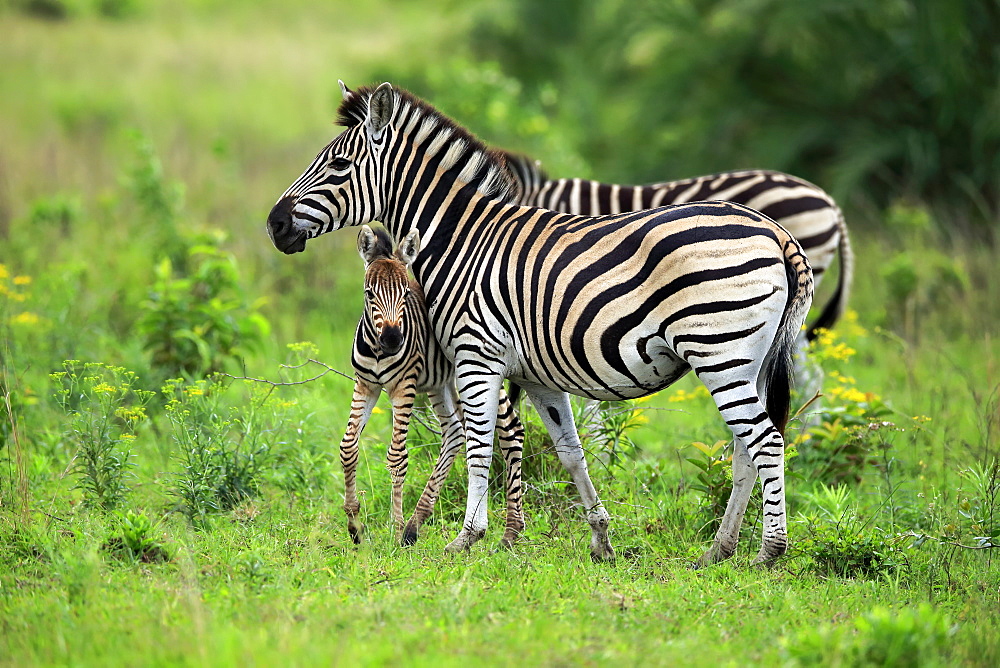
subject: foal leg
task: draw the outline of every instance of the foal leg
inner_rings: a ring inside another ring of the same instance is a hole
[[[345,499],[344,508],[348,521],[348,530],[354,543],[359,545],[364,526],[358,519],[360,504],[356,494],[356,471],[358,459],[358,439],[377,402],[380,390],[357,379],[355,385],[347,428],[340,445],[340,460],[344,470],[345,488]]]
[[[403,529],[402,495],[408,464],[408,455],[406,442],[415,396],[415,378],[406,378],[395,386],[390,396],[393,415],[393,434],[387,453],[387,465],[392,481],[392,519],[397,532]]]

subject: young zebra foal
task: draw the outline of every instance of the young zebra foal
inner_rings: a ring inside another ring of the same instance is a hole
[[[340,447],[340,455],[345,475],[345,510],[350,534],[355,543],[360,543],[363,526],[358,518],[360,504],[356,494],[356,471],[358,460],[358,440],[383,388],[392,402],[393,434],[387,453],[387,464],[392,480],[392,517],[397,530],[403,530],[402,543],[408,546],[416,541],[420,525],[429,517],[457,453],[464,442],[464,430],[455,392],[454,368],[437,343],[430,328],[422,290],[408,275],[408,269],[419,251],[419,232],[415,230],[407,235],[393,254],[391,236],[383,229],[374,230],[365,224],[358,237],[358,251],[365,263],[365,298],[364,313],[357,328],[352,357],[356,380],[348,426]],[[442,427],[442,447],[437,463],[409,522],[403,527],[402,494],[408,463],[406,439],[416,392],[426,392]],[[520,468],[524,431],[511,402],[502,393],[497,428],[506,465],[507,525],[501,542],[506,548],[512,545],[524,527],[521,505]]]

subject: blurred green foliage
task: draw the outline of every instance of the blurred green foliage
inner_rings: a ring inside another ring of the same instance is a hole
[[[522,82],[529,98],[558,89],[560,104],[550,123],[570,131],[578,150],[601,180],[636,181],[663,180],[744,167],[776,168],[809,178],[844,200],[862,200],[884,207],[903,195],[919,198],[938,212],[944,223],[973,229],[993,224],[1000,210],[1000,55],[995,42],[1000,29],[1000,4],[978,0],[842,0],[812,3],[783,0],[617,0],[610,2],[516,0],[483,8],[470,40],[474,52],[500,62],[504,72]]]

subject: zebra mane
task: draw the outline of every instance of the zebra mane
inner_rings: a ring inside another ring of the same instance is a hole
[[[549,174],[543,169],[538,161],[524,154],[498,149],[503,156],[508,167],[514,174],[514,178],[528,180],[524,177],[530,176],[541,182],[549,180]]]
[[[460,181],[475,184],[479,192],[491,198],[512,203],[518,195],[518,185],[510,173],[503,152],[488,147],[470,132],[423,100],[402,88],[392,87],[394,97],[393,114],[402,134],[411,136],[414,142],[423,145],[428,157],[444,152],[439,166],[445,170],[464,164],[458,176]],[[338,112],[337,124],[349,128],[362,124],[367,117],[369,101],[376,86],[364,86],[350,92],[341,103]]]

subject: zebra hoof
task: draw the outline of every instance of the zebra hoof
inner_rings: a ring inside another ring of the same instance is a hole
[[[463,529],[455,539],[445,547],[445,551],[449,553],[455,553],[467,550],[484,535],[485,530],[479,531],[471,531]]]
[[[592,561],[596,563],[613,563],[617,557],[614,549],[606,538],[603,542],[597,543],[592,543],[590,553]]]
[[[349,524],[348,529],[350,536],[354,544],[359,545],[361,544],[364,527],[364,525],[362,524],[353,525]]]
[[[511,532],[505,532],[499,543],[499,549],[508,551],[513,550],[514,547],[519,538],[519,533]]]
[[[407,524],[403,532],[401,540],[401,545],[405,547],[414,545],[418,539],[418,531],[417,527]]]
[[[735,552],[735,548],[728,549],[718,544],[713,544],[713,546],[700,557],[691,567],[695,569],[699,569],[710,566],[730,558]]]
[[[784,555],[787,549],[787,541],[776,541],[775,543],[769,544],[765,543],[762,547],[759,553],[752,563],[752,566],[767,567],[773,566],[778,559]]]

